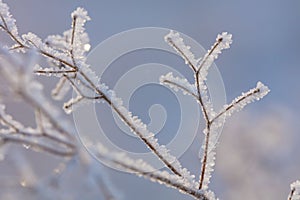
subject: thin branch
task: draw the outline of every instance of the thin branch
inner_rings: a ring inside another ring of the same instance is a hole
[[[112,164],[120,167],[128,171],[144,177],[149,179],[150,180],[162,183],[170,187],[175,188],[180,191],[191,196],[195,199],[204,200],[209,200],[207,196],[200,191],[199,190],[188,187],[179,181],[178,182],[172,181],[170,180],[172,179],[167,178],[158,172],[157,174],[154,170],[154,172],[148,172],[144,171],[139,167],[133,166],[135,165],[130,165],[125,162],[120,161],[115,159],[107,159],[106,155],[98,154],[99,157],[101,157],[106,160]],[[174,178],[178,180],[178,177]]]
[[[71,157],[75,155],[76,153],[77,152],[73,150],[75,149],[72,149],[64,151],[59,150],[56,148],[52,148],[48,146],[34,142],[35,141],[26,140],[23,138],[7,137],[9,136],[0,135],[1,141],[3,144],[8,143],[15,143],[30,146],[30,148],[40,151],[46,152],[55,155],[65,157]]]
[[[34,108],[39,108],[43,114],[50,122],[56,130],[60,132],[61,134],[74,141],[74,140],[73,136],[64,129],[48,112],[44,107],[37,102],[30,96],[29,96],[25,93],[21,91],[20,94],[26,102],[32,106]]]
[[[10,30],[9,30],[6,22],[3,16],[0,14],[1,19],[3,22],[4,26],[1,25],[1,27],[4,31],[5,29],[6,34],[7,32],[8,34],[14,41],[18,43],[18,45],[24,47],[23,43],[17,39],[15,35],[14,36]]]
[[[204,117],[206,122],[208,125],[210,120],[209,119],[208,112],[205,107],[201,93],[200,84],[199,76],[198,71],[195,75],[195,80],[197,91],[198,103],[199,101]]]
[[[206,168],[207,159],[208,155],[208,147],[210,136],[210,127],[211,125],[210,120],[208,115],[208,111],[207,111],[205,106],[201,95],[199,79],[199,74],[198,76],[199,71],[197,71],[195,75],[195,81],[197,89],[198,97],[198,101],[200,105],[201,109],[205,119],[206,124],[206,128],[205,143],[204,154],[202,160],[201,172],[199,180],[199,189],[202,189],[204,179]]]
[[[255,89],[253,92],[246,94],[248,95],[242,96],[238,99],[234,101],[223,110],[214,117],[211,121],[211,123],[212,123],[220,117],[231,110],[232,109],[238,104],[247,98],[255,94],[260,92],[260,89],[259,88]]]
[[[288,200],[292,200],[294,194],[296,189],[294,187],[290,192],[288,199]]]
[[[18,132],[19,130],[17,127],[8,121],[2,116],[0,114],[0,121],[4,123],[5,124],[7,124],[5,125],[13,129],[14,131]]]
[[[163,82],[168,84],[173,85],[179,88],[185,92],[189,94],[195,98],[197,99],[195,100],[198,100],[198,96],[191,91],[189,90],[185,87],[169,80],[164,80]]]
[[[142,133],[127,120],[127,119],[115,105],[105,96],[103,96],[103,99],[107,100],[106,101],[113,109],[119,116],[130,129],[137,134],[137,135],[148,147],[155,155],[157,155],[160,160],[175,174],[182,177],[182,175],[172,164],[167,161],[153,145],[149,142],[147,138],[144,137]]]
[[[76,70],[60,70],[50,71],[38,70],[34,70],[34,73],[43,74],[62,74],[75,73],[78,71]]]
[[[207,60],[212,54],[218,46],[223,40],[223,39],[221,36],[214,44],[213,46],[201,61],[200,65],[199,63],[199,69],[198,67],[197,73],[199,72],[207,61]]]
[[[82,76],[84,80],[86,80],[90,87],[91,88],[93,88],[94,92],[97,94],[107,102],[116,112],[122,120],[124,120],[125,124],[130,127],[153,152],[153,153],[157,155],[160,160],[175,174],[179,176],[182,176],[179,171],[175,169],[176,168],[172,166],[172,164],[167,161],[155,148],[148,140],[147,138],[143,137],[142,133],[135,128],[126,118],[116,106],[111,102],[107,96],[103,94],[103,92],[99,90],[99,89],[83,71],[73,64],[70,63],[57,57],[42,50],[38,48],[38,52],[45,56],[55,60],[65,65],[70,67],[75,70]],[[41,110],[46,117],[49,118],[50,122],[62,133],[64,133],[64,131],[55,121],[41,106]],[[36,102],[26,95],[23,97],[29,101],[33,106],[37,106],[38,103]],[[21,43],[19,44],[25,47],[24,48],[30,49],[30,47],[26,46]],[[19,43],[17,39],[13,38],[17,43]],[[38,107],[40,107],[39,104]]]
[[[204,154],[202,160],[201,172],[199,182],[199,189],[202,189],[204,181],[206,169],[208,154],[208,149],[210,137],[210,128],[212,123],[209,118],[208,113],[208,112],[205,107],[201,94],[200,86],[200,82],[199,75],[202,68],[204,66],[208,59],[221,42],[222,42],[223,38],[222,37],[218,39],[210,50],[205,56],[202,60],[200,64],[198,69],[195,74],[195,81],[197,89],[198,95],[198,100],[200,104],[206,123],[205,145],[204,150]],[[205,82],[202,83],[206,84]]]
[[[148,147],[155,155],[157,155],[160,160],[175,174],[179,176],[182,176],[179,171],[175,169],[172,164],[167,161],[156,149],[148,140],[148,139],[143,136],[141,132],[136,129],[126,118],[121,112],[109,99],[103,92],[99,90],[91,80],[80,70],[79,71],[79,72],[91,86],[92,87],[94,88],[96,93],[100,95],[113,109],[128,127],[135,132],[138,136]]]
[[[184,52],[175,44],[171,38],[167,38],[167,42],[175,49],[176,49],[177,53],[178,51],[180,55],[187,61],[189,66],[190,66],[194,73],[195,72],[197,71],[197,67],[193,65],[191,61],[189,60],[188,56],[186,56]]]
[[[182,174],[170,163],[159,153],[153,145],[149,142],[147,138],[144,137],[142,133],[131,124],[121,112],[109,99],[103,92],[99,90],[89,78],[80,70],[79,71],[79,72],[95,90],[96,93],[103,97],[103,98],[113,109],[128,127],[135,132],[138,136],[148,147],[166,166],[167,167],[175,174],[179,176],[182,176]]]
[[[74,50],[74,41],[75,37],[76,21],[77,17],[75,16],[73,17],[72,28],[71,43],[71,47],[70,52],[72,61],[75,67],[76,66],[77,68],[76,61],[74,55],[73,48]]]
[[[74,150],[75,153],[76,145],[68,141],[61,139],[53,135],[47,133],[44,129],[42,125],[42,119],[40,118],[41,113],[38,115],[36,115],[37,121],[40,121],[40,123],[37,123],[37,129],[40,129],[40,131],[36,130],[38,131],[35,133],[30,132],[22,130],[19,128],[18,128],[8,121],[3,117],[0,116],[0,120],[9,127],[13,129],[14,131],[15,132],[10,132],[11,135],[20,135],[24,136],[28,138],[47,138],[52,141],[69,148]],[[9,134],[2,134],[4,136]],[[18,122],[14,121],[17,123],[20,123]],[[1,138],[1,134],[0,136]]]
[[[99,189],[102,193],[104,197],[105,200],[116,200],[115,195],[112,193],[103,179],[98,177],[94,177],[95,182],[96,182],[99,187]]]

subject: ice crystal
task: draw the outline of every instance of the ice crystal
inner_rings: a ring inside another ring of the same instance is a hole
[[[190,84],[187,80],[179,77],[174,77],[172,73],[172,72],[169,73],[165,75],[162,75],[160,78],[160,83],[163,84],[167,85],[171,88],[175,90],[175,91],[182,90],[182,91],[184,95],[188,94],[194,96],[196,95],[196,88],[195,86]]]
[[[232,35],[227,33],[228,32],[223,32],[222,34],[218,34],[217,38],[215,43],[211,48],[204,56],[200,61],[198,65],[197,66],[200,71],[199,75],[200,81],[205,81],[207,77],[208,71],[215,59],[217,59],[219,54],[221,53],[223,49],[227,49],[230,48],[230,44],[232,43]]]
[[[227,115],[225,116],[230,116],[235,112],[239,111],[244,108],[247,104],[254,102],[255,100],[259,100],[269,93],[269,88],[262,83],[260,82],[258,82],[255,88],[252,89],[245,93],[242,93],[242,95],[233,100],[229,105],[224,105],[224,109],[221,112],[221,113]]]
[[[290,185],[291,191],[290,195],[288,199],[289,200],[300,200],[300,181],[298,180],[294,182]]]
[[[68,82],[66,77],[61,77],[57,83],[55,88],[53,89],[51,93],[53,98],[56,100],[61,100],[65,97],[66,93],[70,90],[70,84]]]

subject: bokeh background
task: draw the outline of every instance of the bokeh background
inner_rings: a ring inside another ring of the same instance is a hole
[[[50,34],[61,33],[70,27],[70,14],[76,7],[81,6],[87,9],[92,20],[86,24],[86,29],[89,34],[92,48],[110,36],[129,29],[143,27],[163,27],[179,31],[195,39],[207,49],[212,45],[217,34],[224,31],[232,32],[234,41],[231,48],[223,53],[216,62],[224,81],[228,101],[252,87],[260,80],[270,87],[271,93],[261,101],[250,106],[227,121],[220,139],[217,157],[217,164],[210,187],[222,199],[285,199],[289,191],[289,184],[293,181],[300,178],[300,158],[299,153],[300,131],[299,125],[300,108],[299,104],[300,98],[300,57],[299,41],[300,31],[300,1],[294,0],[281,1],[277,0],[255,1],[203,1],[199,0],[183,1],[164,0],[142,1],[135,0],[121,1],[68,1],[64,0],[42,1],[35,0],[19,1],[7,0],[13,14],[17,20],[20,33],[33,32],[43,38]],[[111,180],[122,194],[124,199],[191,199],[174,190],[128,174],[105,168],[106,172],[110,175]],[[198,151],[200,142],[195,142],[181,159],[184,165],[188,167],[194,173],[198,174],[199,166]],[[146,51],[138,55],[131,55],[122,57],[122,62],[115,64],[115,71],[124,64],[129,67],[133,59],[142,62],[148,54],[167,60],[157,52]],[[185,65],[179,58],[177,65]],[[143,110],[141,114],[147,116],[147,110]],[[109,76],[104,79],[110,84]]]

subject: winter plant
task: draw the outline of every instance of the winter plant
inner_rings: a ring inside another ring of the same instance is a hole
[[[209,183],[214,168],[216,156],[216,146],[223,122],[230,116],[248,104],[265,96],[269,91],[268,87],[260,82],[252,89],[238,97],[220,110],[215,110],[208,93],[206,81],[209,70],[214,61],[224,49],[228,49],[232,41],[232,35],[225,32],[217,36],[216,41],[202,58],[197,59],[177,32],[171,31],[164,39],[183,58],[194,74],[194,83],[190,83],[183,77],[174,77],[171,73],[161,76],[160,83],[168,86],[176,91],[181,90],[184,94],[188,94],[198,102],[205,120],[205,128],[203,132],[205,136],[202,147],[203,154],[198,178],[181,165],[179,161],[164,145],[160,145],[155,136],[137,116],[133,116],[124,106],[121,99],[101,81],[86,62],[87,53],[90,48],[89,39],[84,27],[85,23],[90,20],[86,10],[78,8],[71,14],[72,20],[71,28],[60,35],[50,35],[44,41],[33,33],[19,35],[15,20],[9,12],[8,6],[0,0],[0,28],[15,42],[11,47],[1,46],[0,51],[0,97],[2,102],[12,98],[16,99],[29,105],[34,111],[36,127],[27,127],[6,112],[4,103],[0,105],[0,148],[4,148],[13,143],[19,144],[38,152],[42,152],[65,158],[64,170],[58,170],[57,174],[48,179],[41,181],[30,171],[27,161],[19,155],[14,156],[16,164],[22,171],[22,186],[31,188],[44,199],[53,197],[51,189],[54,179],[58,184],[62,179],[62,174],[74,163],[86,169],[84,177],[90,180],[90,187],[96,185],[106,200],[121,198],[114,192],[101,167],[95,163],[82,149],[76,139],[74,132],[74,125],[68,122],[60,110],[55,107],[48,98],[43,95],[43,87],[36,79],[36,75],[48,76],[59,79],[51,94],[54,100],[62,100],[71,88],[75,91],[76,96],[65,102],[63,108],[66,113],[71,113],[77,106],[82,106],[86,103],[105,103],[112,108],[117,115],[145,144],[169,170],[156,170],[149,164],[142,160],[135,160],[120,152],[112,152],[103,144],[86,141],[97,156],[114,166],[177,190],[196,199],[207,200],[216,200],[214,193],[209,190]],[[291,185],[291,190],[288,199],[293,200],[300,199],[300,185],[298,180]],[[37,59],[43,57],[49,62],[49,68],[39,65]]]

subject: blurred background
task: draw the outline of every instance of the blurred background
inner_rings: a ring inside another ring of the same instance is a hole
[[[233,43],[230,49],[223,52],[216,62],[223,79],[228,102],[243,92],[253,87],[259,80],[269,86],[271,93],[261,101],[250,105],[227,121],[224,127],[218,148],[216,168],[211,181],[210,187],[220,199],[228,200],[273,199],[285,199],[289,191],[289,184],[293,181],[300,178],[300,158],[299,154],[300,130],[298,125],[300,112],[300,78],[300,53],[298,36],[300,36],[300,1],[294,0],[281,1],[277,0],[255,1],[203,1],[199,0],[183,1],[159,0],[145,1],[132,0],[124,1],[75,1],[62,0],[44,1],[33,0],[21,1],[6,0],[17,22],[20,33],[33,32],[43,38],[50,34],[60,34],[65,30],[69,29],[71,22],[70,13],[79,6],[86,8],[92,20],[86,24],[86,28],[89,35],[92,48],[114,34],[134,28],[147,27],[161,27],[176,30],[191,37],[208,49],[214,42],[217,34],[226,31],[233,33]],[[173,190],[132,175],[105,168],[113,183],[125,199],[192,199]],[[144,51],[139,54],[123,56],[122,61],[114,63],[113,70],[117,71],[124,65],[129,66],[143,63],[163,61],[168,62],[159,52]],[[180,159],[185,166],[198,176],[200,167],[198,155],[200,135]],[[135,110],[143,117],[148,115],[148,110],[142,109],[143,103],[136,106],[142,110]],[[165,130],[165,143],[172,138],[171,132],[168,128],[172,128],[172,124]],[[180,66],[184,65],[183,61],[178,58],[168,63]],[[114,84],[115,78],[109,75],[103,79],[109,84]],[[171,107],[166,110],[171,112],[175,108]],[[54,85],[49,81],[49,87]],[[0,174],[8,172],[1,170]]]

